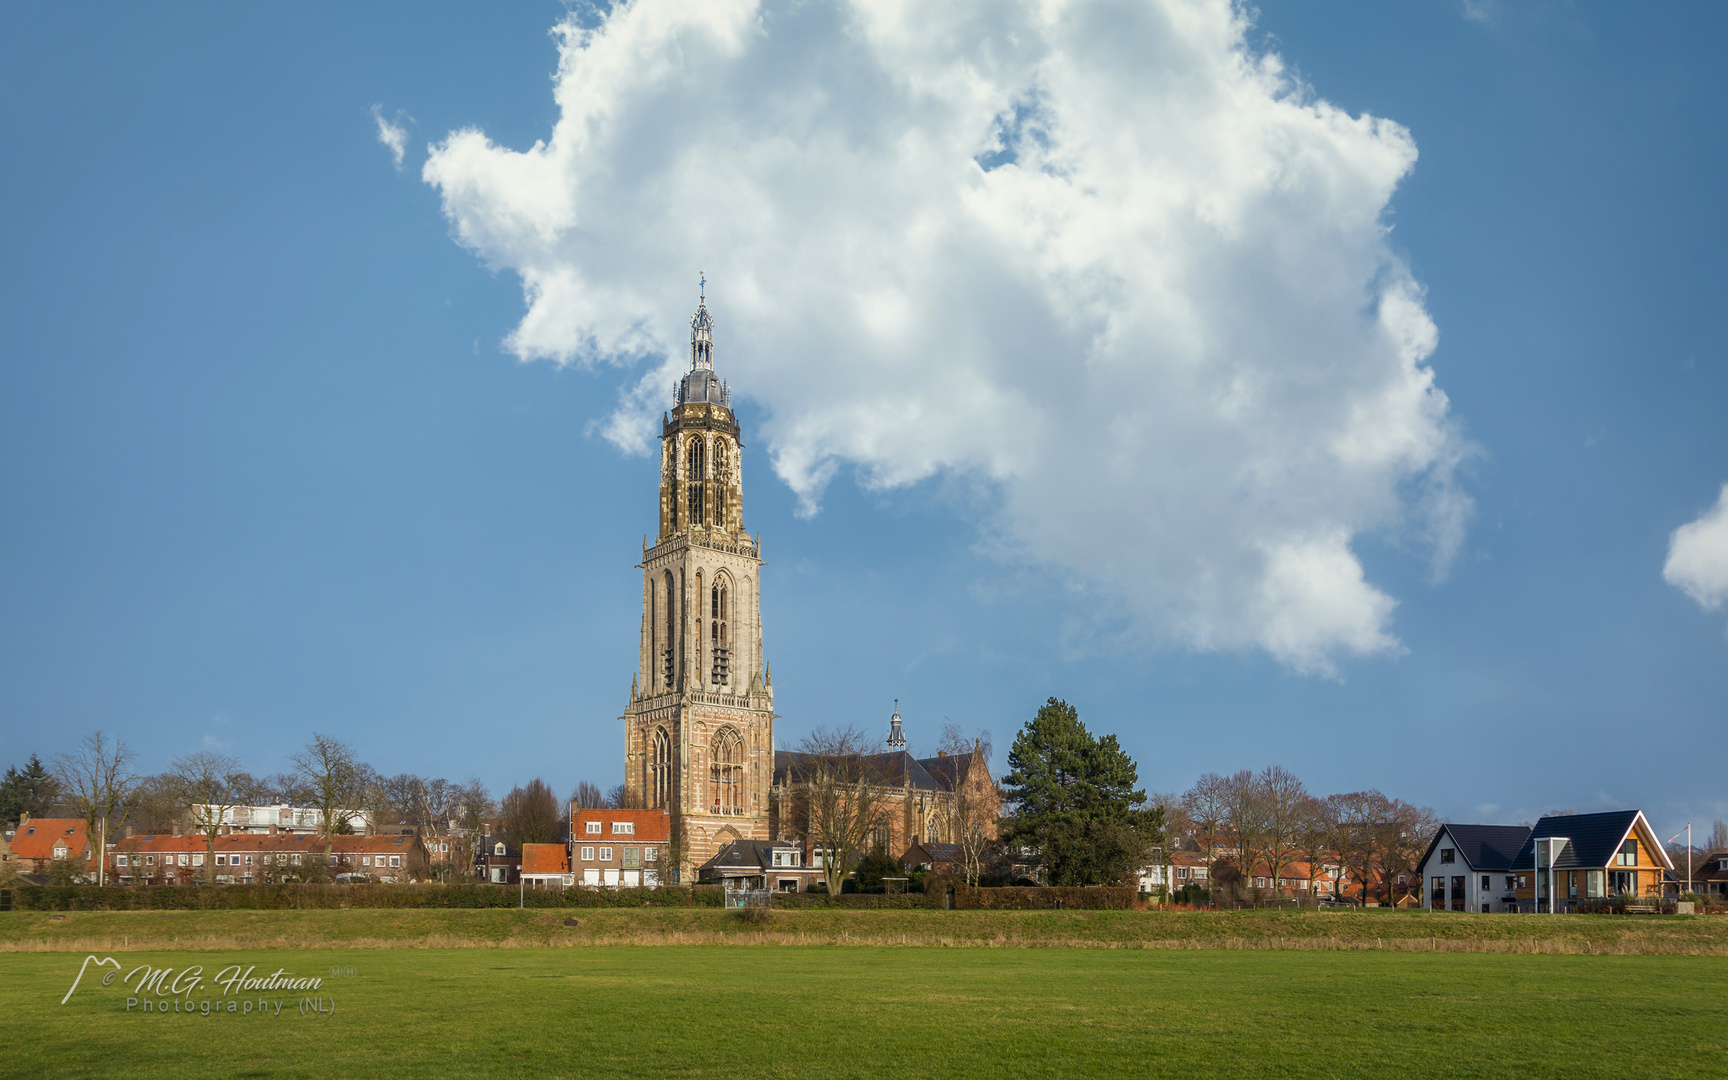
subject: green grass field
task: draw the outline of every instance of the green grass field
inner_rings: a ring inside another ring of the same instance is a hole
[[[1361,952],[839,947],[615,946],[568,948],[177,951],[121,954],[122,965],[203,966],[207,982],[230,963],[328,976],[331,966],[355,971],[317,991],[334,1010],[302,1016],[294,993],[244,994],[238,1000],[286,1001],[282,1013],[127,1012],[124,986],[103,987],[93,967],[67,1005],[59,1004],[84,957],[66,952],[0,955],[6,993],[0,1074],[47,1077],[487,1077],[690,1076],[977,1077],[1720,1076],[1728,1009],[1728,962],[1714,957]],[[206,984],[192,1000],[222,997]]]
[[[1136,948],[1293,948],[1728,956],[1728,918],[1720,916],[1565,916],[1363,911],[1138,912],[1134,911],[885,911],[826,909],[775,911],[767,927],[752,927],[717,909],[653,908],[646,909],[514,910],[379,909],[246,911],[0,912],[0,952],[79,949],[340,947],[345,948],[752,944],[794,945],[1029,946]],[[578,926],[565,926],[566,916],[577,917]]]

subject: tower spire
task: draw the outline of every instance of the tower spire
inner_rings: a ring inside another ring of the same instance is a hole
[[[890,750],[905,750],[906,740],[902,728],[902,718],[898,712],[897,697],[894,701],[894,711],[891,717],[891,725],[886,744]]]

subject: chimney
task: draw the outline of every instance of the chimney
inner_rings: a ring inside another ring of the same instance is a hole
[[[375,835],[375,828],[369,820],[366,829],[365,834],[367,837],[371,837]]]
[[[20,814],[20,819],[18,823],[18,827],[21,828],[27,824],[30,820],[30,815],[27,811]]]

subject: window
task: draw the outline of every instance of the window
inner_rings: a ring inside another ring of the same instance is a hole
[[[688,524],[698,526],[705,525],[704,504],[704,481],[706,477],[706,466],[705,441],[699,437],[694,437],[689,442],[686,453],[686,511]]]
[[[291,858],[292,865],[302,865],[302,853],[294,853]]]
[[[649,862],[656,862],[658,849],[651,846],[644,849],[644,861]]]
[[[506,856],[506,845],[501,842],[495,844],[494,849],[494,854],[497,856]]]
[[[363,866],[371,867],[371,856],[363,856],[361,861]]]
[[[716,482],[712,495],[714,525],[723,528],[727,525],[727,506],[725,498],[728,478],[726,441],[722,439],[716,439],[713,448],[713,477]]]
[[[115,858],[115,865],[118,867],[123,867],[127,866],[127,856],[124,854],[117,854]]]
[[[602,831],[602,823],[599,821],[589,821],[585,823],[585,833],[589,835],[599,835]]]
[[[448,853],[448,843],[441,842],[438,846],[438,851],[441,853]]]
[[[1441,862],[1447,864],[1455,862],[1455,849],[1446,848],[1441,850]]]
[[[710,592],[710,621],[709,635],[712,660],[711,681],[715,686],[729,683],[729,592],[727,584],[723,578],[716,581]]]
[[[611,823],[611,832],[615,835],[634,835],[634,822],[621,822],[615,821]]]
[[[185,853],[179,853],[177,859],[179,866],[189,866],[189,856]]]
[[[392,867],[401,867],[401,856],[395,855],[389,856],[389,865]]]
[[[1616,870],[1609,873],[1611,891],[1616,894],[1627,893],[1632,893],[1636,891],[1636,872]]]
[[[1604,898],[1604,870],[1588,870],[1586,876],[1586,897],[1592,899],[1599,899]]]
[[[1492,888],[1490,875],[1483,874],[1480,879],[1480,887],[1482,891],[1486,892],[1491,890]]]
[[[710,767],[714,810],[727,814],[742,814],[743,775],[742,740],[735,729],[726,726],[717,734],[711,749],[712,763]]]
[[[622,848],[622,866],[627,869],[639,869],[641,865],[640,848],[632,846]]]
[[[203,853],[194,853],[191,857],[191,865],[195,867],[201,867],[204,863],[204,859],[205,857]]]
[[[671,748],[669,735],[665,728],[657,727],[653,734],[649,762],[649,774],[650,808],[662,808],[668,805],[671,765]]]
[[[245,855],[245,865],[252,865],[255,858],[251,855]]]
[[[1614,864],[1621,866],[1637,866],[1637,843],[1635,839],[1628,838],[1623,844],[1616,855]]]
[[[145,855],[145,861],[146,865],[154,865],[155,860],[153,855]]]
[[[612,848],[608,846],[603,846],[598,849],[598,861],[612,861]]]
[[[591,846],[585,846],[580,849],[580,859],[584,861],[593,861],[595,858],[595,848]]]

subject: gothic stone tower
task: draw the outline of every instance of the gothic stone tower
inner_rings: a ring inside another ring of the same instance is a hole
[[[675,865],[683,882],[693,881],[693,870],[734,839],[767,839],[773,744],[772,686],[763,664],[759,610],[760,552],[743,527],[741,442],[727,387],[713,370],[713,326],[704,291],[691,324],[690,369],[675,388],[675,406],[663,423],[657,540],[643,551],[643,602],[639,667],[624,716],[627,792],[637,805],[671,811]]]

